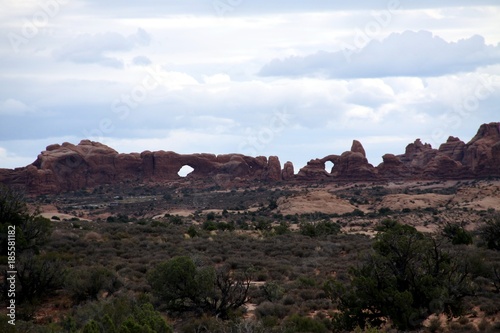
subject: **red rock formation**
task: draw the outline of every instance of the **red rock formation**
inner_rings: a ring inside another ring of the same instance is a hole
[[[450,136],[447,141],[447,142],[442,144],[439,148],[439,153],[443,155],[447,156],[453,160],[458,161],[462,161],[462,160],[464,156],[464,151],[465,143],[458,138]]]
[[[351,151],[345,152],[341,155],[329,155],[321,159],[314,159],[309,161],[306,166],[301,169],[300,170],[297,176],[301,179],[314,179],[333,178],[341,180],[371,180],[377,178],[377,170],[367,161],[365,151],[360,141],[354,140],[352,146]],[[331,172],[325,171],[325,164],[328,160],[334,164]]]
[[[286,181],[294,179],[295,175],[293,162],[287,161],[284,165],[282,172],[282,179]]]
[[[339,157],[332,170],[332,175],[340,179],[363,180],[371,180],[377,178],[377,172],[373,165],[369,164],[366,158],[365,150],[360,142],[356,140],[354,140],[350,151],[345,152]]]
[[[314,159],[307,162],[307,165],[300,169],[296,177],[303,180],[314,180],[326,178],[332,176],[325,169],[325,162],[320,159]]]
[[[464,155],[462,163],[477,176],[483,176],[498,175],[500,172],[500,164],[495,162],[499,159],[497,146],[500,141],[500,123],[482,124],[475,137],[468,143],[466,145],[464,149]]]
[[[267,176],[266,178],[270,180],[278,181],[282,179],[281,172],[281,164],[279,158],[276,156],[271,156],[269,157],[268,166],[268,171]]]
[[[183,166],[188,165],[195,169],[187,177],[195,179],[234,179],[238,177],[242,179],[257,179],[277,181],[281,179],[281,165],[277,156],[271,156],[268,161],[266,157],[251,157],[238,154],[215,155],[211,154],[188,154],[184,155],[169,151],[160,151],[154,152],[146,151],[142,153],[120,154],[113,149],[100,143],[83,140],[77,145],[67,143],[51,145],[39,155],[37,159],[32,165],[14,170],[0,169],[0,181],[4,183],[26,187],[30,193],[53,193],[94,187],[103,184],[109,184],[130,181],[139,182],[166,182],[180,179],[178,172]]]
[[[435,157],[437,151],[431,147],[431,145],[426,143],[422,144],[421,140],[417,139],[414,143],[410,144],[406,147],[405,154],[399,156],[400,160],[411,169],[415,173],[421,172],[424,167]]]
[[[113,163],[114,167],[114,171],[120,180],[140,181],[140,180],[145,178],[145,171],[143,167],[143,161],[140,153],[133,153],[129,154],[119,154],[115,155]]]
[[[385,154],[382,163],[375,168],[367,162],[365,150],[359,141],[354,140],[350,151],[337,155],[329,155],[320,159],[312,159],[295,176],[293,164],[289,162],[285,163],[283,171],[278,157],[272,156],[268,159],[263,156],[253,157],[237,154],[214,155],[210,154],[179,154],[169,151],[164,151],[120,154],[113,149],[100,143],[83,140],[77,145],[67,143],[50,145],[38,157],[35,162],[26,167],[12,170],[0,168],[0,182],[11,185],[24,186],[30,194],[52,193],[94,187],[98,185],[132,181],[138,183],[179,181],[178,171],[186,164],[195,169],[186,178],[191,179],[211,179],[221,184],[231,185],[231,181],[252,180],[287,181],[296,180],[311,181],[320,179],[354,181],[360,180],[419,179],[449,179],[500,176],[500,123],[482,124],[473,140],[466,144],[457,138],[451,137],[437,149],[433,149],[429,144],[423,144],[419,139],[407,146],[404,155]],[[334,165],[331,171],[324,170],[326,161],[331,161]]]
[[[330,171],[331,174],[333,171],[333,169],[336,163],[338,163],[340,156],[338,155],[329,155],[321,159],[322,164],[323,163],[330,162],[334,165]]]
[[[117,176],[113,166],[114,162],[114,157],[119,154],[114,150],[106,146],[96,142],[92,142],[88,140],[82,140],[78,146],[66,142],[61,145],[50,145],[47,150],[41,153],[33,164],[27,168],[25,183],[28,188],[38,188],[41,193],[56,191],[68,191],[113,182]]]
[[[366,156],[365,150],[361,143],[357,140],[353,140],[353,143],[351,148],[351,152],[360,153],[363,157],[367,157]]]
[[[394,157],[393,155],[385,155],[384,162],[377,167],[381,176],[387,179],[396,175],[406,178],[449,179],[500,176],[500,123],[482,124],[473,140],[466,144],[456,137],[449,137],[446,143],[442,144],[437,151],[428,144],[423,144],[418,138],[414,143],[407,146],[405,154]]]
[[[441,154],[437,154],[435,158],[427,164],[426,168],[422,172],[426,178],[443,178],[447,179],[454,178],[462,178],[464,171],[464,169],[461,163],[445,155]]]
[[[386,178],[399,179],[409,177],[411,176],[411,172],[409,168],[396,156],[392,154],[386,154],[382,156],[383,161],[377,168],[379,174]]]

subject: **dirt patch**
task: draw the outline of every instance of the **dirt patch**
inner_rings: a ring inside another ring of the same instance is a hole
[[[92,231],[89,232],[84,235],[84,240],[90,242],[103,242],[104,240],[103,236],[100,234],[96,232]]]
[[[58,217],[61,220],[67,219],[69,220],[76,217],[76,216],[68,214],[59,213],[56,211],[54,212],[42,212],[40,215],[46,218],[51,219],[54,217]],[[77,217],[81,220],[86,220],[79,217]]]
[[[418,225],[414,227],[418,230],[417,231],[424,233],[437,233],[440,231],[440,227],[438,225],[434,224],[430,224],[426,225]]]
[[[153,219],[158,219],[162,218],[167,214],[180,216],[185,217],[187,217],[193,214],[194,212],[194,210],[182,209],[178,209],[174,210],[164,211],[164,212],[153,217]]]

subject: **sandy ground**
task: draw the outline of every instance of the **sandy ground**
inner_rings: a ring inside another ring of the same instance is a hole
[[[184,217],[187,217],[193,214],[194,212],[194,210],[181,209],[176,209],[178,210],[172,210],[164,211],[164,212],[153,217],[153,219],[159,219],[164,217],[166,215],[164,214],[176,215]]]
[[[54,216],[56,216],[62,220],[65,219],[70,219],[76,217],[76,216],[68,214],[58,213],[57,211],[53,212],[49,212],[44,212],[40,214],[42,216],[46,218],[50,219]],[[85,220],[85,219],[78,217],[81,220]]]
[[[321,212],[329,214],[342,214],[351,212],[357,208],[348,202],[348,201],[341,199],[325,190],[309,191],[308,193],[287,198],[280,198],[277,202],[278,206],[277,211],[284,215],[291,214],[289,215],[308,213]]]
[[[55,206],[51,205],[44,205],[40,207],[41,212],[40,215],[46,218],[51,219],[52,219],[52,217],[56,216],[61,220],[67,219],[69,220],[76,217],[82,220],[91,221],[89,220],[84,218],[69,214],[60,213]]]
[[[496,182],[490,183],[486,182],[473,187],[469,186],[465,186],[459,189],[457,193],[448,195],[432,193],[418,194],[390,194],[383,197],[381,201],[377,203],[375,208],[388,207],[394,210],[401,210],[405,208],[414,209],[424,209],[430,207],[443,207],[450,204],[457,206],[471,208],[475,210],[486,210],[491,208],[500,210],[500,183]],[[321,212],[331,214],[335,213],[340,214],[352,212],[356,207],[350,204],[347,200],[341,199],[332,194],[326,189],[311,190],[305,194],[297,195],[287,198],[280,198],[278,201],[278,211],[283,214],[287,214]],[[439,184],[426,185],[415,183],[400,184],[392,183],[387,186],[388,189],[415,187],[423,189],[428,188],[444,188],[455,185],[456,181],[452,181]],[[364,210],[362,205],[358,209]]]
[[[432,207],[437,207],[441,205],[444,205],[455,197],[452,195],[445,195],[430,193],[425,194],[416,194],[412,195],[406,194],[402,194],[386,195],[383,199],[378,206],[383,207],[388,207],[393,210],[401,210],[405,208],[414,209]]]
[[[453,199],[452,202],[463,207],[471,208],[477,210],[486,210],[491,208],[496,209],[500,209],[500,186],[495,184],[490,185],[486,184],[475,187],[471,187],[461,188]]]
[[[153,219],[158,219],[162,218],[166,215],[164,214],[176,215],[184,217],[188,217],[196,212],[196,210],[182,209],[175,209],[171,210],[165,211],[160,214],[153,216]],[[222,214],[223,210],[221,209],[209,209],[205,210],[200,210],[201,214],[215,213],[216,214]],[[260,208],[256,207],[251,207],[253,208],[251,208],[244,210],[250,212],[255,211],[256,211]],[[231,210],[227,210],[228,213],[234,213],[243,212],[241,211]]]

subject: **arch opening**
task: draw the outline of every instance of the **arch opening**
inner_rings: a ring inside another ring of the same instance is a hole
[[[194,170],[195,169],[188,165],[184,165],[179,169],[178,174],[179,176],[184,178],[185,177],[189,175],[190,173],[194,171]]]
[[[330,161],[326,161],[325,164],[325,169],[329,174],[331,173],[334,166],[334,163]]]

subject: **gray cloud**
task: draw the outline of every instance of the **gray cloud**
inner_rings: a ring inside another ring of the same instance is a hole
[[[406,9],[453,7],[466,7],[486,5],[497,6],[498,2],[494,0],[478,0],[473,2],[466,0],[445,0],[439,1],[427,0],[415,1],[393,0],[376,0],[342,1],[328,1],[320,0],[300,1],[278,0],[274,1],[262,0],[245,1],[241,0],[217,0],[201,1],[195,0],[173,1],[149,0],[138,2],[129,2],[125,7],[122,1],[109,1],[85,0],[86,5],[92,10],[101,10],[105,9],[109,11],[108,15],[138,17],[149,15],[157,16],[162,15],[188,14],[205,15],[217,15],[226,14],[231,16],[269,14],[274,13],[296,13],[345,10],[378,10],[385,9],[396,3],[401,5]]]
[[[321,51],[305,57],[290,57],[282,60],[278,59],[273,60],[262,68],[259,74],[263,76],[298,76],[321,75],[334,78],[366,78],[400,76],[412,76],[429,77],[475,70],[479,67],[500,63],[500,45],[494,46],[486,45],[483,37],[478,35],[455,42],[447,42],[427,31],[406,31],[402,33],[393,33],[382,41],[373,40],[360,50],[350,49],[334,52]]]
[[[494,1],[401,1],[401,9],[376,37],[380,38],[392,32],[427,29],[447,40],[422,33],[395,34],[382,42],[363,43],[347,62],[343,53],[321,52],[314,54],[317,50],[331,50],[373,19],[372,13],[385,10],[393,0],[344,2],[313,0],[309,2],[207,0],[125,2],[84,0],[67,4],[46,26],[39,23],[39,32],[28,38],[16,54],[7,37],[0,40],[0,167],[27,165],[48,144],[67,141],[77,143],[84,138],[100,140],[123,152],[165,149],[183,153],[202,152],[226,153],[233,152],[279,156],[282,161],[293,160],[297,170],[311,158],[342,152],[350,147],[352,139],[359,139],[365,146],[371,162],[376,163],[385,152],[401,153],[406,144],[418,137],[429,143],[436,128],[465,140],[472,138],[480,123],[498,120],[499,85],[482,89],[480,98],[475,94],[481,86],[479,78],[499,82],[500,66],[480,67],[497,61],[498,47],[487,46],[481,35],[491,44],[500,42],[500,33],[495,28],[500,8]],[[0,35],[15,33],[24,38],[24,24],[42,9],[34,3],[17,13],[14,1],[0,21]],[[292,54],[312,55],[295,59],[295,64],[288,61],[279,75],[295,75],[300,77],[256,77],[255,73],[271,59],[287,57]],[[259,136],[272,126],[271,116],[286,106],[291,121],[270,140]],[[114,108],[114,102],[135,93],[134,106]],[[230,4],[223,21],[214,5]],[[472,111],[463,107],[472,99],[478,106]],[[256,139],[259,148],[240,145]],[[149,84],[146,95],[140,95],[145,82]],[[145,81],[153,71],[158,79]],[[130,24],[147,30],[131,31]],[[455,44],[446,41],[467,38]],[[319,77],[303,77],[321,72]],[[461,72],[456,75],[436,75]],[[480,7],[491,3],[494,7]]]
[[[152,61],[146,56],[135,56],[132,61],[134,65],[139,66],[146,66],[152,64]]]
[[[86,64],[93,63],[108,67],[123,68],[123,60],[106,55],[107,52],[129,51],[139,46],[149,45],[151,39],[150,35],[143,29],[139,28],[136,33],[128,36],[113,32],[108,32],[94,35],[88,34],[80,35],[67,44],[54,51],[55,58],[60,61],[67,61]]]

